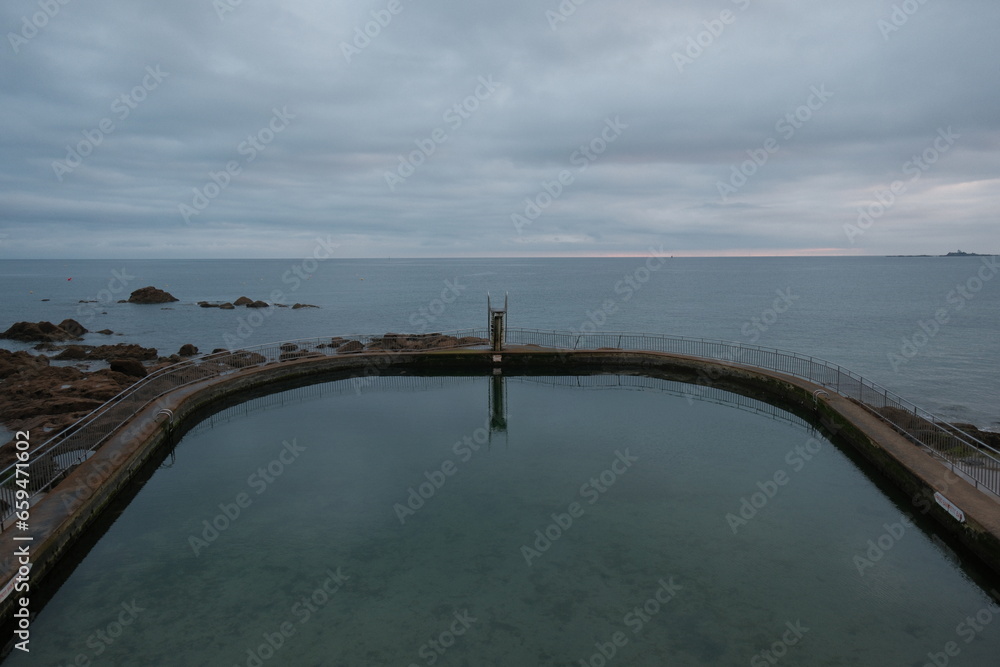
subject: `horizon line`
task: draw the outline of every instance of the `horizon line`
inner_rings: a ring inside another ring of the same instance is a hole
[[[945,258],[947,254],[910,253],[904,254],[819,254],[811,253],[795,254],[688,254],[681,251],[671,254],[655,252],[637,253],[618,253],[579,255],[453,255],[445,256],[377,255],[335,256],[328,259],[353,260],[455,260],[480,259],[602,259],[658,257],[685,259],[703,258],[708,259],[762,259],[785,258],[860,258],[867,257],[890,258],[914,258],[918,257]],[[172,256],[153,257],[0,257],[0,261],[212,261],[225,260],[229,261],[256,260],[301,260],[302,256],[285,256],[197,257],[193,256],[183,257]],[[998,253],[968,253],[967,256],[997,256]]]

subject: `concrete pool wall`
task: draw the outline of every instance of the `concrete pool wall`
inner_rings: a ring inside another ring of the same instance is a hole
[[[31,508],[31,583],[33,588],[89,530],[122,490],[167,448],[175,444],[177,435],[223,403],[237,403],[251,396],[279,391],[289,385],[394,373],[418,375],[580,375],[604,373],[643,375],[703,385],[715,386],[788,408],[850,445],[907,496],[916,511],[930,517],[980,558],[995,573],[1000,575],[1000,502],[974,487],[856,402],[798,378],[750,367],[666,353],[610,350],[566,351],[527,346],[498,352],[468,349],[410,352],[348,354],[330,357],[308,357],[254,367],[186,386],[156,400],[119,428],[110,439]],[[10,624],[20,594],[12,591],[19,570],[15,551],[23,545],[10,529],[3,532],[3,552],[0,567],[1,596],[0,611],[4,625]]]

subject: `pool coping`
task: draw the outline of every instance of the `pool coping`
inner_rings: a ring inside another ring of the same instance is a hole
[[[859,403],[810,382],[784,374],[738,364],[667,353],[605,349],[569,351],[521,345],[498,352],[475,349],[375,352],[309,357],[268,364],[197,382],[164,395],[123,424],[94,454],[37,501],[31,509],[31,530],[16,537],[31,536],[31,542],[15,541],[14,530],[3,531],[0,550],[0,624],[12,623],[15,605],[25,593],[12,590],[19,574],[16,550],[29,543],[31,556],[30,585],[45,577],[120,492],[184,424],[218,401],[272,385],[318,375],[336,375],[345,378],[375,375],[389,369],[421,375],[456,373],[530,375],[567,375],[605,373],[652,375],[666,373],[688,382],[709,386],[723,380],[745,388],[754,398],[778,400],[815,415],[814,423],[848,442],[911,500],[916,513],[926,514],[978,556],[995,573],[1000,576],[1000,502],[960,477],[924,450],[916,446]],[[960,521],[935,498],[937,493],[963,512],[965,521]]]

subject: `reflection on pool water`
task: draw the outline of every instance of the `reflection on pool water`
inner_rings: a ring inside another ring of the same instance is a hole
[[[890,500],[842,451],[791,414],[716,390],[714,400],[684,396],[684,386],[658,380],[603,376],[599,378],[507,378],[505,430],[490,429],[490,378],[390,378],[356,394],[349,380],[292,390],[225,411],[189,432],[177,446],[172,465],[157,471],[33,621],[31,655],[11,654],[8,665],[77,664],[142,665],[594,665],[922,665],[954,648],[954,664],[993,665],[1000,654],[1000,611],[940,541],[909,521],[916,508]]]

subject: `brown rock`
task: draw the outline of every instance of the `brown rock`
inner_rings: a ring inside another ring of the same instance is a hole
[[[226,365],[238,368],[244,368],[261,364],[267,361],[267,358],[260,354],[255,352],[251,352],[243,350],[239,350],[224,356],[219,360]]]
[[[313,308],[318,308],[318,306],[307,304],[295,303],[292,307],[292,309]]]
[[[246,305],[249,308],[264,308],[269,307],[269,304],[260,300],[258,300]]]
[[[128,300],[129,303],[142,304],[154,304],[174,302],[179,300],[169,293],[152,286],[148,286],[139,289],[132,292]]]
[[[113,358],[143,360],[152,360],[157,358],[158,354],[156,348],[145,348],[135,344],[120,343],[113,345],[104,345],[91,347],[89,353],[90,358],[95,359],[101,359],[110,361]]]
[[[5,411],[5,417],[10,420],[17,420],[30,418],[39,415],[56,415],[79,412],[89,412],[99,407],[104,401],[76,396],[52,396],[23,402]]]
[[[26,372],[36,372],[49,368],[49,360],[46,356],[40,355],[34,355],[26,351],[11,352],[5,349],[0,349],[0,379],[6,378],[19,373]]]
[[[81,337],[88,332],[88,330],[75,320],[71,319],[66,319],[57,326],[77,338]]]
[[[72,345],[65,348],[65,349],[53,358],[57,360],[84,360],[88,358],[88,352],[83,346]]]
[[[247,306],[255,302],[254,301],[245,296],[241,296],[234,302],[234,306]]]
[[[479,337],[462,337],[458,339],[457,343],[462,346],[483,345],[487,345],[490,343],[487,339]]]
[[[219,308],[225,310],[233,310],[234,308],[234,304],[229,302],[225,302],[227,303],[220,304]]]
[[[341,345],[337,349],[338,353],[350,353],[360,351],[364,349],[364,347],[359,341],[355,340],[349,340]]]
[[[130,359],[110,359],[110,369],[115,372],[138,378],[143,378],[147,376],[147,371],[144,365],[139,360],[128,358]]]
[[[80,337],[48,321],[34,322],[17,322],[0,335],[0,338],[30,342],[42,341],[47,342],[74,340]]]
[[[192,344],[183,344],[177,354],[182,357],[188,357],[197,355],[199,352],[197,347]]]

